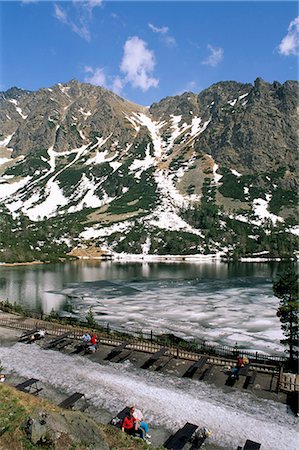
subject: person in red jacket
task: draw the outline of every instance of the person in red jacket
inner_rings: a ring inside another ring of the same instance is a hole
[[[136,431],[136,424],[135,420],[133,416],[133,408],[131,408],[127,415],[125,417],[122,424],[122,431],[125,432],[130,435],[135,435]]]
[[[91,338],[89,342],[90,345],[96,345],[97,343],[97,335],[94,333]]]

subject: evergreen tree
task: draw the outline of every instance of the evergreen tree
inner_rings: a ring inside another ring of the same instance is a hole
[[[289,358],[291,367],[294,367],[295,359],[298,354],[299,323],[298,318],[299,295],[298,294],[298,276],[293,269],[289,269],[281,275],[277,280],[273,282],[273,289],[274,295],[280,299],[280,303],[277,311],[277,315],[281,321],[281,325],[285,339],[280,340],[284,345],[288,346]]]
[[[85,318],[88,325],[88,326],[93,327],[94,327],[98,324],[96,324],[96,319],[95,321],[94,315],[92,311],[91,306],[88,311],[88,313],[87,313]]]

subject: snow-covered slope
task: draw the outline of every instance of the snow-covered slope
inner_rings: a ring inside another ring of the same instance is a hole
[[[240,118],[257,105],[256,90],[262,91],[265,86],[220,83],[196,96],[190,93],[164,100],[148,109],[133,104],[104,89],[73,81],[31,93],[11,89],[1,96],[1,116],[3,120],[0,138],[0,201],[4,222],[9,228],[12,241],[14,230],[20,231],[25,224],[33,230],[30,236],[32,250],[38,247],[40,252],[47,243],[48,234],[36,246],[32,234],[40,235],[45,224],[53,224],[55,239],[50,242],[64,245],[64,251],[80,246],[92,245],[115,252],[152,253],[216,253],[245,255],[254,251],[271,250],[266,237],[275,233],[276,256],[294,251],[280,244],[282,233],[293,232],[295,197],[292,148],[288,149],[288,165],[275,163],[269,171],[269,163],[274,151],[265,156],[265,168],[244,163],[242,153],[244,142],[223,154],[221,141],[226,148],[233,135],[227,136],[228,124],[237,128]],[[1,242],[3,258],[7,255],[8,244],[5,238]],[[286,134],[284,140],[285,147],[290,137]],[[70,221],[75,221],[76,225],[69,226]],[[214,134],[214,147],[210,142]],[[259,159],[259,147],[255,153]],[[239,155],[234,162],[233,154]],[[285,119],[290,121],[288,112]]]

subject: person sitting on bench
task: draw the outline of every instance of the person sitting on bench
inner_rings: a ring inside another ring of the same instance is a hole
[[[128,434],[132,436],[135,436],[137,430],[136,427],[136,422],[134,417],[133,416],[133,412],[134,408],[130,408],[129,412],[128,412],[123,421],[121,429],[122,429],[122,432],[126,432]]]
[[[94,353],[97,349],[97,335],[94,333],[91,338],[89,342],[87,342],[87,350],[92,353]]]
[[[88,343],[91,339],[91,337],[89,333],[87,332],[85,332],[81,338],[82,343]]]
[[[243,358],[239,355],[238,354],[236,366],[231,370],[231,375],[229,376],[233,379],[239,379],[239,372],[242,367],[244,367],[244,365]]]
[[[141,411],[132,407],[133,416],[135,420],[135,426],[137,430],[140,434],[141,438],[144,439],[149,445],[150,441],[148,440],[152,437],[148,434],[149,427],[147,423],[143,420],[143,415]]]
[[[46,331],[44,330],[40,330],[36,331],[30,338],[30,341],[31,343],[37,341],[35,340],[39,340],[45,337]]]

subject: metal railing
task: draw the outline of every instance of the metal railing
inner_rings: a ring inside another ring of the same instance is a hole
[[[124,340],[128,341],[128,346],[137,350],[147,352],[154,352],[159,350],[163,346],[168,348],[167,353],[176,357],[185,359],[194,360],[198,359],[198,354],[205,354],[213,358],[235,360],[237,355],[247,356],[251,363],[280,367],[286,362],[287,358],[279,355],[267,355],[260,352],[244,350],[236,344],[234,347],[209,343],[203,340],[195,342],[189,342],[171,335],[155,335],[151,329],[149,332],[131,330],[127,331],[112,326],[108,323],[105,328],[94,323],[92,327],[85,322],[72,321],[68,324],[66,319],[63,323],[48,321],[31,317],[14,316],[16,317],[0,318],[0,325],[27,330],[35,327],[44,329],[51,335],[57,336],[66,332],[70,332],[70,337],[77,339],[85,332],[87,327],[96,330],[100,341],[109,345],[116,345]]]

